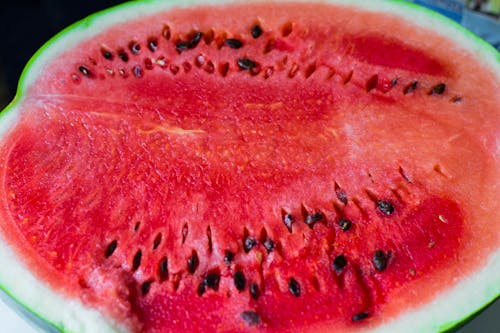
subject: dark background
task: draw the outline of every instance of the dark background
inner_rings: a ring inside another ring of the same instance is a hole
[[[32,55],[47,41],[58,32],[69,25],[99,10],[124,2],[115,0],[38,0],[18,0],[14,1],[4,0],[0,2],[0,110],[14,97],[18,80],[24,67]],[[493,305],[459,331],[459,333],[480,333],[500,332],[500,301]]]
[[[14,96],[18,80],[24,67],[33,54],[47,41],[58,32],[69,25],[99,10],[124,2],[115,0],[16,0],[0,0],[0,103],[1,110]]]

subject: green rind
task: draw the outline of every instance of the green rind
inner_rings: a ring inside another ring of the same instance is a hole
[[[47,42],[34,54],[25,67],[20,78],[15,98],[0,114],[0,137],[6,133],[15,122],[17,116],[16,111],[21,104],[30,87],[37,79],[45,64],[58,55],[92,34],[93,29],[99,31],[98,27],[103,28],[109,27],[116,23],[123,22],[130,18],[137,18],[144,14],[153,14],[156,9],[167,9],[174,6],[188,6],[195,4],[218,4],[238,2],[243,0],[215,0],[207,1],[193,0],[183,1],[181,5],[174,0],[147,0],[141,1],[137,0],[115,6],[91,15],[69,26],[57,34]],[[493,71],[500,77],[500,53],[486,42],[461,26],[457,23],[433,11],[413,3],[400,0],[385,0],[368,2],[364,0],[329,0],[322,2],[327,2],[356,7],[361,7],[367,10],[377,12],[396,13],[402,16],[408,16],[412,19],[418,17],[432,21],[432,24],[442,28],[449,33],[453,32],[449,37],[459,43],[465,41],[468,49],[477,52],[484,61],[488,62]],[[482,306],[469,313],[467,317],[440,324],[436,331],[445,332],[455,331],[472,319],[500,297],[500,269],[500,250],[491,256],[494,263],[493,273],[498,277],[489,282],[496,290],[482,301]],[[43,322],[49,323],[42,329],[56,329],[62,332],[74,333],[62,324],[58,324],[55,320],[48,320],[34,308],[22,301],[1,283],[0,288],[14,301],[29,312],[23,313],[29,318],[39,324]],[[427,24],[415,23],[424,28],[428,28]],[[277,2],[288,0],[277,0]],[[304,2],[308,0],[298,0]]]
[[[458,323],[451,324],[451,326],[443,331],[440,332],[443,333],[455,333],[481,314],[489,307],[495,303],[496,301],[500,299],[500,296],[497,296],[494,300],[489,303],[485,304],[483,307],[476,312],[472,314],[468,317],[466,318],[462,321]]]

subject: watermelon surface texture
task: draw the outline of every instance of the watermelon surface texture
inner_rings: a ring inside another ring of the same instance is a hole
[[[450,329],[497,299],[500,292],[500,181],[500,56],[494,49],[450,21],[412,5],[385,1],[271,2],[197,2],[148,1],[127,4],[99,13],[71,26],[48,42],[30,61],[21,78],[16,98],[0,115],[0,260],[0,286],[15,300],[62,332],[435,332]]]

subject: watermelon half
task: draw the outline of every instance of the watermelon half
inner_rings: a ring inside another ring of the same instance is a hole
[[[1,289],[54,328],[67,332],[331,332],[335,331],[430,332],[449,330],[495,300],[500,293],[500,56],[494,49],[450,21],[415,6],[397,2],[371,1],[198,3],[176,4],[171,0],[130,3],[96,14],[70,27],[46,44],[30,61],[21,78],[16,98],[2,113],[0,124],[0,226]]]

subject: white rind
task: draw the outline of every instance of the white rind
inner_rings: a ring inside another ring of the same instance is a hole
[[[125,328],[104,318],[100,313],[87,307],[78,300],[70,300],[52,291],[49,287],[34,276],[7,244],[4,238],[0,234],[0,286],[27,308],[65,332],[97,332],[101,333],[125,331]],[[376,328],[374,332],[435,332],[445,330],[455,325],[496,298],[500,293],[500,249],[489,257],[487,265],[479,272],[442,294],[432,302],[419,309],[406,313],[395,321],[386,323]],[[92,16],[66,29],[55,37],[36,53],[23,72],[16,99],[9,107],[2,112],[0,124],[0,137],[4,136],[17,121],[18,117],[17,107],[22,104],[23,96],[38,78],[44,67],[55,57],[96,33],[101,32],[118,23],[148,15],[179,5],[174,1],[153,0],[128,4]],[[499,78],[500,76],[500,63],[498,53],[479,39],[456,24],[426,10],[413,10],[414,5],[384,1],[348,0],[330,0],[325,2],[353,6],[376,12],[390,13],[400,15],[422,27],[434,30],[458,43],[484,61]],[[214,0],[208,1],[191,0],[182,2],[182,6],[204,3],[216,4],[238,2],[227,0]]]

